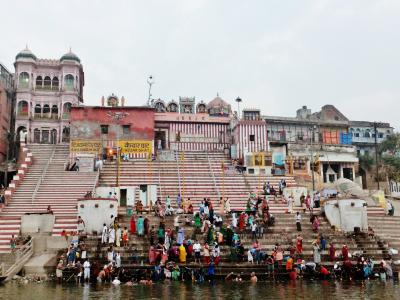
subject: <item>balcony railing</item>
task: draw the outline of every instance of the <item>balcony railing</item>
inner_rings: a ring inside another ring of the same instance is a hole
[[[36,85],[35,90],[40,91],[59,91],[59,87],[45,86],[37,86]]]
[[[28,113],[18,112],[17,114],[17,118],[22,119],[27,119],[29,118],[29,114]]]
[[[282,142],[287,142],[286,137],[286,135],[285,134],[277,133],[271,133],[273,134],[269,134],[268,137],[269,141]]]
[[[34,119],[37,120],[59,120],[59,116],[54,114],[50,115],[52,114],[42,114],[44,115],[37,113],[34,114]]]

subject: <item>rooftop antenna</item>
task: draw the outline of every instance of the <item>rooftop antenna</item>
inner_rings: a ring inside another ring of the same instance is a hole
[[[150,75],[147,80],[148,86],[149,84],[149,88],[148,97],[147,106],[150,106],[150,102],[152,94],[151,95],[151,90],[152,86],[154,83],[153,77],[154,76]]]

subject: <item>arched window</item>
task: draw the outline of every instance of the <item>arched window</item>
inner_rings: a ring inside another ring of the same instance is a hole
[[[43,114],[50,113],[50,106],[47,104],[46,103],[43,107]]]
[[[161,101],[156,101],[154,106],[157,113],[158,112],[165,112],[165,104]]]
[[[57,105],[53,105],[51,109],[51,115],[52,119],[57,119],[58,117],[58,107]]]
[[[22,88],[29,88],[29,74],[26,72],[22,72],[21,74],[20,72],[19,79],[19,87]]]
[[[52,81],[52,85],[53,89],[58,90],[59,88],[59,79],[56,77],[54,77]]]
[[[41,115],[41,109],[42,111],[41,106],[40,104],[36,104],[34,109],[35,117],[40,117]]]
[[[178,112],[178,105],[175,103],[171,103],[169,104],[168,105],[167,110],[170,112]]]
[[[65,76],[64,80],[64,84],[65,90],[69,90],[70,91],[74,89],[74,79],[73,75],[69,74]]]
[[[364,134],[365,139],[366,138],[370,138],[371,136],[369,131],[366,131]]]
[[[42,76],[37,76],[36,79],[36,89],[38,89],[42,88],[43,84],[43,80]]]
[[[71,109],[71,104],[70,102],[66,102],[65,104],[64,102],[63,109],[63,118],[64,118],[68,119],[70,115]]]
[[[19,100],[17,107],[17,115],[20,116],[28,116],[29,112],[28,107],[28,102],[24,100],[20,101]]]
[[[44,88],[48,90],[49,89],[51,89],[51,78],[48,76],[47,75],[44,79]]]

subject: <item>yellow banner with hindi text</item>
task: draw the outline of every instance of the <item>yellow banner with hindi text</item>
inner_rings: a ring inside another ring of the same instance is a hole
[[[152,152],[152,141],[136,140],[121,140],[123,141],[119,141],[119,145],[121,153],[124,154],[137,154],[146,153],[151,154]]]

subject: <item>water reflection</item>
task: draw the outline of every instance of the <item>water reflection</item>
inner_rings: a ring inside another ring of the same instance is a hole
[[[82,299],[86,300],[101,299],[169,299],[177,300],[182,299],[227,299],[231,300],[242,299],[340,299],[400,299],[400,292],[399,283],[390,281],[386,282],[375,281],[355,282],[323,281],[271,282],[260,282],[253,284],[248,282],[238,283],[226,283],[218,282],[213,285],[206,284],[200,285],[195,285],[178,282],[156,284],[152,286],[114,286],[110,284],[96,285],[87,284],[81,285],[59,285],[52,283],[32,283],[25,285],[14,282],[0,286],[0,299],[38,299],[42,300],[59,299]]]

